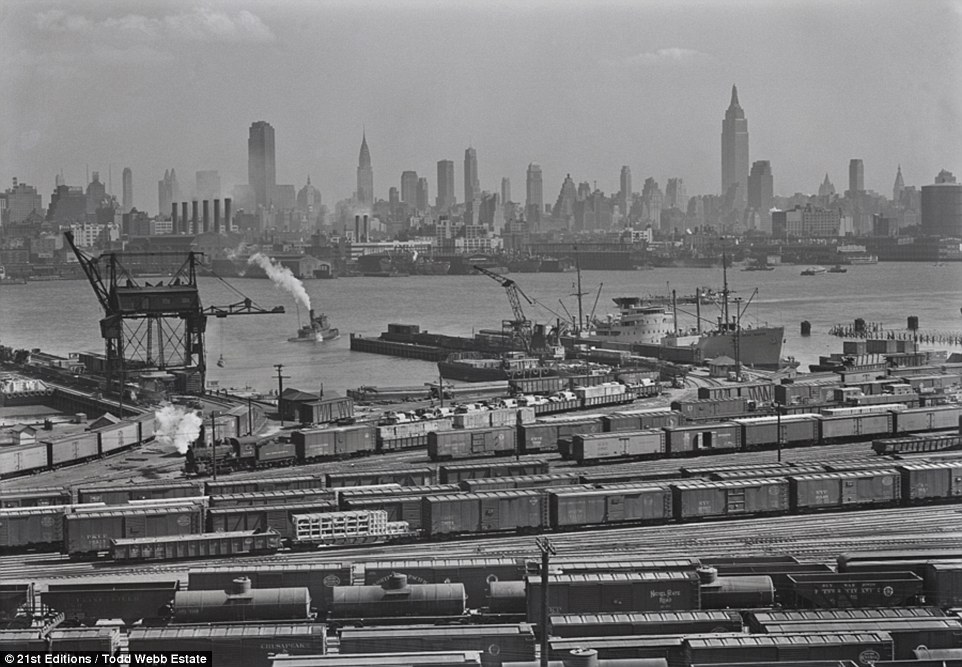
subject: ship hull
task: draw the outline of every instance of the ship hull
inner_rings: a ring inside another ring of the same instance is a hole
[[[762,369],[778,369],[780,365],[781,352],[784,335],[784,327],[762,327],[754,329],[741,329],[738,338],[738,351],[736,355],[736,336],[734,332],[711,334],[701,337],[695,345],[700,350],[702,359],[709,359],[724,355],[739,361],[744,366],[751,366]]]

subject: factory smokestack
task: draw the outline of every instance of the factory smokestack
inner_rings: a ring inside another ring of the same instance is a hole
[[[360,219],[361,219],[360,215],[355,215],[354,239],[355,243],[359,243],[361,239],[360,236]]]
[[[175,202],[171,204],[171,210],[172,232],[173,234],[177,234],[179,230],[178,229],[179,222],[178,217],[177,203]]]
[[[189,233],[188,202],[182,202],[181,205],[182,214],[181,217],[181,232],[185,233]]]
[[[233,230],[232,221],[232,209],[231,211],[232,199],[230,198],[224,198],[224,232],[230,232]]]
[[[364,242],[369,242],[369,217],[366,213],[363,217],[363,224]]]
[[[210,233],[210,217],[209,200],[202,200],[203,233]]]
[[[213,199],[213,223],[214,227],[213,230],[215,234],[220,234],[220,199]]]
[[[189,233],[194,234],[199,233],[198,202],[197,200],[192,200],[191,205],[192,216],[191,217],[191,224],[190,228]]]

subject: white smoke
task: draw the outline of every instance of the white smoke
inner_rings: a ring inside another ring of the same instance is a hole
[[[199,437],[202,423],[202,418],[195,412],[168,403],[155,412],[155,437],[162,445],[174,445],[180,454],[186,453],[190,444]]]
[[[254,264],[262,268],[270,279],[279,287],[291,293],[297,301],[307,309],[311,310],[311,302],[302,282],[294,276],[289,269],[261,253],[256,253],[248,259],[248,264]]]

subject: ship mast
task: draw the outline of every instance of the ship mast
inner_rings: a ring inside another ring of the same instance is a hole
[[[723,250],[723,300],[724,308],[723,312],[724,318],[724,330],[729,330],[729,291],[727,279],[727,255]]]

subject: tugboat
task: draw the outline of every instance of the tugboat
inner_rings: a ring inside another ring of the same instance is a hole
[[[800,275],[805,276],[812,276],[826,272],[826,268],[819,266],[813,266],[801,271]]]
[[[847,269],[843,267],[839,264],[836,264],[835,266],[829,269],[828,268],[828,273],[846,273]]]
[[[299,328],[296,337],[288,338],[289,342],[323,342],[335,339],[339,337],[339,329],[331,327],[327,316],[323,313],[315,317],[315,313],[312,308],[309,312],[309,323]]]

